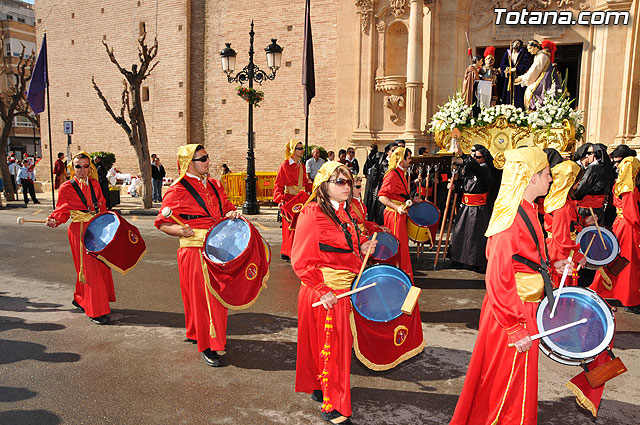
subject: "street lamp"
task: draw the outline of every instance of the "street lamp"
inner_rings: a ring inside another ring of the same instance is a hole
[[[236,82],[241,84],[248,83],[248,87],[252,90],[254,81],[261,85],[266,79],[270,80],[274,80],[281,63],[282,47],[277,44],[275,38],[265,49],[268,67],[272,70],[270,74],[264,73],[253,61],[254,24],[252,20],[251,24],[249,56],[249,63],[239,72],[234,76],[232,75],[235,68],[236,57],[236,53],[231,47],[231,43],[225,43],[226,47],[220,52],[223,72],[227,75],[228,83]],[[249,102],[248,117],[248,140],[246,190],[246,199],[243,205],[243,214],[248,215],[254,215],[259,213],[259,207],[257,200],[253,135],[253,102]]]

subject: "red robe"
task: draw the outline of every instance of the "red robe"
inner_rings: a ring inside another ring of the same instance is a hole
[[[486,278],[487,293],[483,302],[480,319],[479,331],[463,387],[451,424],[521,424],[532,425],[537,423],[538,349],[538,341],[534,340],[530,350],[519,354],[515,347],[508,347],[508,343],[514,343],[528,335],[537,333],[535,316],[538,302],[525,302],[519,296],[515,272],[534,273],[529,267],[512,259],[512,255],[517,254],[539,263],[539,255],[532,237],[522,218],[517,214],[512,225],[506,230],[489,237],[486,250],[488,259]],[[542,229],[537,218],[537,207],[523,200],[522,205],[534,227],[544,256],[544,241]]]
[[[349,319],[351,304],[349,296],[342,298],[330,310],[325,310],[322,306],[314,308],[310,305],[318,301],[322,295],[330,291],[337,295],[350,289],[332,290],[325,282],[321,267],[342,270],[357,274],[362,264],[358,244],[357,234],[344,209],[340,207],[337,212],[342,223],[346,222],[353,242],[352,251],[341,228],[323,213],[316,202],[311,202],[300,212],[297,227],[300,231],[299,236],[294,239],[291,262],[295,272],[302,282],[298,298],[298,335],[295,391],[309,393],[322,389],[325,400],[323,407],[324,411],[338,410],[342,415],[351,416],[350,374],[351,360],[351,350],[353,342]],[[328,252],[320,249],[321,244],[352,252]],[[329,321],[333,326],[328,338],[324,327]],[[330,354],[327,359],[321,354],[327,343]],[[321,376],[327,377],[327,382],[322,382]],[[364,242],[367,238],[361,237],[360,242]]]
[[[384,225],[390,229],[399,242],[398,263],[398,267],[405,271],[413,281],[412,267],[408,244],[407,223],[407,215],[398,213],[387,208],[384,209]],[[382,185],[377,196],[385,196],[393,201],[397,201],[403,203],[409,198],[409,192],[406,178],[402,169],[400,167],[387,173],[384,178]]]
[[[620,254],[630,262],[617,276],[607,273],[606,279],[602,275],[602,268],[597,272],[593,283],[590,288],[598,293],[601,297],[617,299],[625,306],[635,306],[640,305],[640,215],[638,207],[640,200],[640,191],[636,188],[631,192],[624,193],[619,197],[614,197],[613,202],[618,211],[618,215],[614,222],[612,229],[617,238],[620,245]]]
[[[198,348],[200,352],[210,349],[215,351],[224,350],[226,343],[227,310],[207,289],[205,293],[205,283],[201,261],[202,255],[202,247],[180,247],[177,253],[180,283],[185,313],[186,337],[197,340]],[[221,182],[215,179],[208,179],[218,191],[223,210],[221,216],[218,200],[215,193],[209,184],[205,187],[200,180],[189,176],[183,177],[193,186],[203,199],[211,217],[207,217],[205,212],[183,185],[179,182],[169,188],[163,198],[161,210],[165,207],[170,207],[176,217],[194,229],[210,229],[220,218],[236,208],[228,199]],[[176,222],[159,213],[154,223],[157,228],[164,223],[172,224]],[[215,330],[215,338],[210,335],[210,318],[207,297],[211,311],[211,317]],[[185,219],[181,214],[192,216],[206,216],[199,218]]]
[[[101,261],[88,254],[81,244],[87,222],[74,221],[68,227],[68,234],[71,251],[76,271],[76,283],[74,295],[74,300],[84,309],[87,316],[94,318],[110,313],[109,302],[116,302],[113,280],[110,268]],[[87,184],[78,184],[89,205],[83,203],[71,184],[71,180],[67,180],[60,186],[56,208],[48,217],[57,220],[58,225],[64,223],[70,218],[72,210],[81,211],[94,211],[90,188]],[[89,179],[97,199],[100,212],[106,211],[106,202],[103,196],[98,181],[94,179]],[[79,278],[81,259],[82,255],[82,269],[87,283],[81,283]]]
[[[311,191],[312,186],[305,169],[304,163],[292,163],[287,159],[279,166],[274,184],[273,201],[278,204],[288,201],[296,195],[292,193],[287,193],[284,187],[297,187],[300,183],[302,187],[301,190]],[[289,229],[289,224],[283,215],[282,226],[282,242],[280,251],[282,255],[291,256],[291,248],[294,235],[296,229]],[[299,177],[302,173],[302,178]]]
[[[360,199],[352,198],[350,213],[351,217],[356,220],[359,227],[361,231],[364,235],[368,236],[372,236],[374,233],[382,231],[380,227],[377,223],[370,221],[366,220],[367,214],[367,210],[366,206],[362,203]]]
[[[565,205],[549,214],[544,213],[545,229],[550,236],[546,240],[548,248],[549,259],[551,264],[557,261],[567,259],[573,250],[573,261],[576,265],[584,256],[579,252],[580,246],[575,241],[576,236],[582,228],[582,220],[577,211],[576,201],[568,198]],[[557,273],[554,267],[551,271],[552,278],[556,287],[558,287],[561,281],[562,275]],[[577,286],[577,279],[572,279],[572,273],[570,273],[565,282],[565,286]]]
[[[66,178],[66,168],[64,163],[61,159],[57,159],[54,165],[54,168],[53,172],[55,176],[55,178],[54,189],[58,189],[64,181],[62,180],[64,176],[65,180]]]

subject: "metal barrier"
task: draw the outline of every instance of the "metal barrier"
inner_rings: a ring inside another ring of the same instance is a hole
[[[231,173],[223,175],[221,180],[227,194],[229,200],[235,205],[242,205],[246,199],[245,188],[246,171],[241,173]],[[257,201],[263,203],[268,203],[273,201],[273,196],[274,184],[276,176],[276,172],[256,172],[257,184]]]

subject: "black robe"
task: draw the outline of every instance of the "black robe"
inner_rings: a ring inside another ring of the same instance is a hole
[[[383,153],[379,153],[378,160],[368,169],[368,173],[364,197],[364,201],[367,208],[367,220],[375,222],[380,225],[384,225],[384,210],[385,206],[378,200],[378,192],[382,185],[385,174],[388,168],[388,161],[387,156]]]
[[[500,66],[501,74],[503,77],[503,84],[501,96],[501,104],[511,104],[511,92],[509,89],[509,76],[505,75],[505,71],[509,66],[509,57],[511,50],[511,48],[504,53]],[[526,73],[530,67],[533,61],[531,56],[526,49],[523,47],[518,54],[515,66],[516,70],[515,75],[512,74],[511,78],[512,83],[517,77]],[[514,94],[514,106],[523,110],[526,110],[524,104],[524,96],[526,87],[513,84]],[[513,63],[511,67],[515,67]]]
[[[488,200],[487,205],[477,206],[470,206],[462,204],[455,218],[450,247],[451,261],[476,268],[483,273],[487,263],[485,254],[487,239],[484,235],[486,231],[491,215],[491,205]],[[457,189],[462,193],[478,194],[485,193],[491,194],[493,179],[491,168],[485,164],[478,164],[474,158],[463,154],[463,167]]]
[[[584,173],[575,190],[575,198],[579,201],[583,199],[586,195],[607,195],[611,194],[613,185],[616,178],[616,171],[610,162],[595,161],[586,168]],[[593,208],[599,223],[604,224],[604,207],[600,208]],[[588,208],[578,208],[579,214],[584,217],[590,216],[590,212]]]

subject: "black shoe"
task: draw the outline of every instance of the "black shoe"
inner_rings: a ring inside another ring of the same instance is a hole
[[[218,352],[208,349],[206,349],[206,350],[202,352],[202,357],[204,361],[208,366],[215,367],[221,367],[222,365],[222,361],[220,357],[217,353]]]
[[[314,390],[312,394],[311,395],[311,399],[314,401],[319,402],[323,402],[323,394],[321,390]]]
[[[109,315],[103,315],[101,316],[89,319],[94,323],[100,325],[105,325],[109,323],[110,323],[110,318],[107,316]]]
[[[290,257],[286,255],[282,254],[280,255],[282,256],[280,256],[282,260],[289,262],[290,262]]]
[[[187,338],[186,337],[184,341],[187,342],[194,344],[197,344],[197,340],[195,339]]]
[[[40,201],[36,200],[32,202],[34,202],[34,204],[40,204]]]
[[[334,422],[335,419],[339,419],[340,418],[345,417],[345,416],[336,410],[334,410],[330,412],[326,412],[322,411],[321,414],[322,419],[330,423],[335,424],[352,425],[351,419],[347,417],[346,416],[347,419],[341,422]]]
[[[74,298],[74,300],[72,300],[72,305],[73,305],[84,312],[85,311],[83,307],[78,303],[77,303]]]

